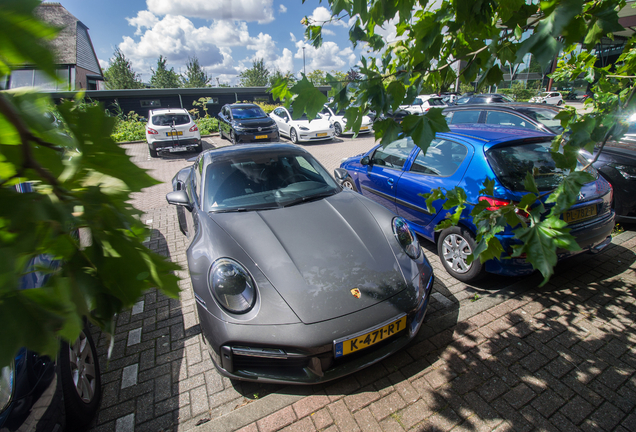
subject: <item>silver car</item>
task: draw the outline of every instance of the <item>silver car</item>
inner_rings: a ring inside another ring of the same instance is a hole
[[[278,143],[207,150],[199,155],[193,165],[180,171],[173,179],[173,191],[167,195],[168,202],[177,206],[180,229],[188,237],[187,259],[201,326],[213,360],[220,373],[230,378],[266,382],[316,383],[331,380],[356,371],[385,358],[404,346],[416,335],[424,318],[433,282],[433,271],[406,221],[361,195],[342,188],[308,152],[298,146]]]

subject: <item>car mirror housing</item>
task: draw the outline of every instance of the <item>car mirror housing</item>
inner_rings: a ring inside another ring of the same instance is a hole
[[[172,205],[183,206],[187,208],[190,212],[192,210],[192,206],[190,202],[189,198],[187,194],[184,190],[176,190],[178,191],[169,192],[166,196],[167,202]]]
[[[365,166],[370,164],[370,160],[369,156],[366,156],[362,158],[360,162],[361,164],[361,165]]]
[[[347,177],[348,175],[348,171],[345,169],[341,168],[338,168],[334,169],[334,177],[339,181],[344,181]]]

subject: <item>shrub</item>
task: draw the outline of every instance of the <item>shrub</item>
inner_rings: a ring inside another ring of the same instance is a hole
[[[122,120],[118,119],[116,123],[115,127],[111,136],[116,142],[121,142],[145,140],[145,123],[137,120]]]
[[[219,128],[218,127],[218,120],[212,117],[206,115],[205,117],[196,119],[195,121],[200,131],[201,135],[207,135],[214,132],[218,132]]]

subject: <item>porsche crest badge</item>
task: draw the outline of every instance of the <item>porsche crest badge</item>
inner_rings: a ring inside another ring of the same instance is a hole
[[[361,297],[361,293],[359,289],[357,288],[353,288],[352,290],[351,288],[351,293],[354,297],[359,299]]]

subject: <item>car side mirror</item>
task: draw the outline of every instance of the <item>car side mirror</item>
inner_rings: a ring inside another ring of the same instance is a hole
[[[169,192],[166,196],[167,202],[170,204],[180,206],[185,206],[188,211],[192,211],[192,205],[187,194],[184,190],[176,190],[178,191]]]
[[[365,166],[370,165],[370,160],[369,156],[365,156],[360,160],[361,165]]]
[[[334,177],[340,182],[345,180],[348,176],[348,171],[345,169],[341,168],[337,168],[335,169],[334,170]]]

